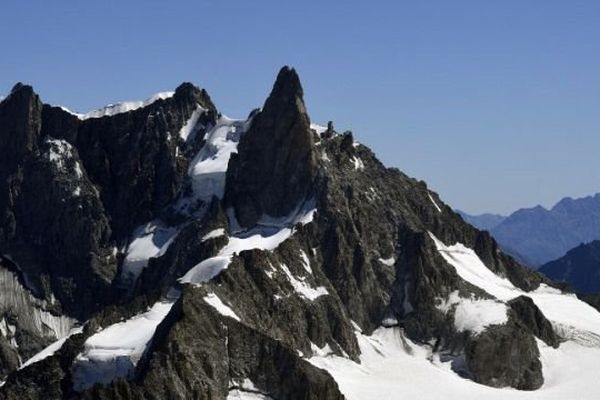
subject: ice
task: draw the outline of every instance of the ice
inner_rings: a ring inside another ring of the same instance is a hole
[[[130,284],[136,280],[147,265],[150,259],[162,256],[174,240],[178,232],[178,228],[168,227],[158,220],[154,220],[137,228],[135,231],[127,249],[127,254],[124,260],[121,276],[122,281]]]
[[[437,249],[445,260],[454,267],[458,275],[464,280],[480,288],[497,299],[505,302],[522,295],[529,296],[550,321],[555,325],[559,324],[572,330],[582,331],[584,336],[586,331],[596,335],[600,335],[600,313],[589,305],[581,301],[573,294],[563,293],[542,283],[536,291],[526,292],[515,287],[508,279],[498,276],[485,266],[474,251],[459,243],[449,246],[444,244],[431,233],[429,233]]]
[[[329,372],[337,382],[342,392],[348,400],[394,400],[401,397],[424,400],[539,400],[562,400],[567,399],[594,400],[599,398],[600,390],[595,383],[598,378],[597,361],[600,356],[600,349],[583,347],[571,342],[564,343],[556,350],[538,340],[545,379],[542,387],[535,391],[521,391],[509,388],[494,388],[482,385],[460,377],[451,368],[450,362],[441,362],[438,356],[426,345],[418,345],[405,338],[401,328],[378,328],[371,336],[364,335],[357,330],[356,334],[361,351],[360,364],[343,357],[332,355],[316,355],[307,360],[313,364]]]
[[[210,293],[203,298],[206,303],[210,305],[215,309],[222,315],[232,318],[240,322],[240,319],[234,311],[230,307],[223,303],[217,295],[213,293]]]
[[[38,362],[50,356],[55,355],[56,351],[60,350],[67,339],[73,335],[78,334],[82,332],[82,327],[78,327],[71,330],[68,335],[54,342],[35,355],[29,359],[18,368],[21,369]]]
[[[184,125],[179,132],[179,136],[185,141],[188,141],[188,139],[193,140],[196,133],[198,129],[198,121],[201,116],[208,110],[199,105],[195,109],[187,122]]]
[[[113,104],[110,104],[104,107],[84,114],[72,113],[82,120],[94,118],[100,118],[106,116],[112,116],[117,114],[124,113],[145,107],[159,100],[169,98],[173,96],[174,92],[170,91],[168,92],[160,92],[143,101],[130,101]]]
[[[507,307],[504,303],[494,300],[485,299],[465,298],[460,297],[458,291],[454,291],[449,295],[448,299],[442,300],[437,308],[446,313],[454,308],[454,323],[457,331],[470,331],[476,334],[483,332],[486,327],[493,325],[501,325],[508,322]]]
[[[435,201],[431,195],[432,194],[427,193],[428,196],[431,202],[440,214],[442,211],[442,210],[439,206]]]
[[[173,305],[173,301],[162,301],[156,303],[149,311],[142,313],[124,321],[109,326],[88,338],[84,344],[84,350],[74,359],[73,374],[74,389],[80,391],[92,387],[95,383],[107,384],[118,378],[131,378],[134,372],[135,367],[152,339],[157,327],[170,311]]]

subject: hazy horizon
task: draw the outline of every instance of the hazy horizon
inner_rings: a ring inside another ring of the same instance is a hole
[[[552,1],[484,3],[474,1],[413,3],[385,2],[345,2],[343,7],[332,4],[282,4],[278,2],[179,2],[177,7],[161,2],[50,3],[38,0],[29,2],[6,1],[0,19],[0,43],[4,51],[0,67],[0,94],[5,96],[16,81],[32,84],[43,101],[81,112],[119,101],[143,99],[158,91],[173,90],[180,82],[189,81],[206,88],[221,112],[239,118],[263,103],[281,65],[295,66],[301,77],[310,118],[318,124],[333,120],[338,130],[352,129],[357,140],[371,147],[386,165],[397,167],[409,175],[426,181],[451,206],[472,214],[487,212],[504,214],[540,204],[548,208],[564,197],[584,197],[600,191],[600,160],[595,152],[600,146],[600,75],[600,56],[597,51],[597,39],[600,35],[600,3],[589,1],[563,3]]]

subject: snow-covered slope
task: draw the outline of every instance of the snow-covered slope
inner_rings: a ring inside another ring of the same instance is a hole
[[[428,400],[478,400],[482,399],[499,400],[534,400],[597,399],[598,390],[594,382],[598,380],[597,361],[600,356],[600,348],[588,348],[572,342],[563,343],[557,350],[538,341],[545,379],[544,385],[538,390],[529,392],[506,388],[498,389],[478,384],[468,379],[462,378],[452,370],[451,359],[444,360],[427,345],[418,345],[405,337],[401,328],[380,328],[368,336],[356,331],[361,351],[360,364],[345,358],[333,355],[318,355],[309,359],[311,363],[326,370],[333,375],[348,400],[369,400],[373,399],[390,400],[405,398]]]

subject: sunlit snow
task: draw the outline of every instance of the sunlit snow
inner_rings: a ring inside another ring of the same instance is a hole
[[[151,258],[159,257],[163,255],[175,238],[178,232],[177,228],[168,227],[159,221],[155,220],[141,226],[134,231],[133,236],[127,249],[127,253],[123,263],[122,273],[121,278],[123,282],[133,283],[139,276],[148,263]]]
[[[129,101],[112,104],[106,106],[83,114],[71,113],[77,116],[81,119],[84,120],[92,118],[100,118],[106,116],[110,116],[131,111],[145,107],[159,100],[169,98],[173,96],[175,92],[169,91],[167,92],[160,92],[143,101]]]
[[[360,364],[343,357],[332,355],[316,355],[308,360],[317,367],[327,370],[334,378],[348,400],[394,400],[400,398],[406,398],[424,400],[478,400],[482,399],[499,400],[563,400],[567,399],[594,400],[598,399],[598,389],[594,383],[598,379],[597,364],[600,355],[600,349],[583,347],[573,342],[563,343],[557,350],[538,341],[545,381],[542,387],[535,391],[521,391],[509,388],[500,389],[478,384],[470,380],[462,378],[452,370],[450,361],[442,362],[439,356],[427,345],[417,345],[405,337],[401,328],[378,328],[370,337],[357,331],[356,334],[361,351]]]
[[[573,338],[584,337],[588,345],[590,340],[600,345],[600,313],[588,304],[581,301],[573,294],[566,294],[557,289],[541,284],[537,290],[529,292],[522,291],[514,286],[508,279],[500,277],[487,268],[474,251],[459,243],[449,246],[445,245],[431,233],[429,233],[442,257],[455,268],[458,275],[466,281],[480,288],[501,301],[508,301],[521,295],[529,296],[550,321],[556,326],[560,326],[561,331],[569,332]],[[581,332],[578,335],[573,330]]]
[[[86,340],[83,351],[76,357],[73,368],[74,389],[80,391],[92,386],[97,383],[107,384],[118,378],[131,378],[134,369],[152,339],[157,327],[172,308],[173,301],[162,301],[157,303],[148,311],[135,316],[125,321],[108,326]]]
[[[208,293],[203,299],[206,303],[210,305],[222,315],[232,318],[240,322],[240,319],[234,311],[230,307],[223,303],[221,299],[217,295],[213,293]]]

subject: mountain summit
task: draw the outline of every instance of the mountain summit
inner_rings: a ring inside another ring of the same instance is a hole
[[[600,313],[537,272],[526,269],[501,251],[491,236],[470,226],[423,183],[385,166],[353,134],[310,123],[298,75],[292,68],[283,67],[262,109],[236,120],[221,114],[205,91],[189,83],[142,101],[118,103],[82,115],[42,103],[32,89],[21,86],[0,103],[0,286],[0,399],[271,399],[358,400],[388,397],[521,399],[534,389],[539,397],[596,399],[597,360],[600,355]]]
[[[249,227],[255,224],[261,216],[283,217],[289,214],[302,200],[306,200],[310,195],[317,172],[316,154],[313,135],[303,99],[303,92],[298,75],[295,70],[286,66],[280,70],[273,88],[262,109],[253,118],[249,131],[240,140],[237,154],[233,155],[227,172],[226,203],[234,208],[236,217],[242,226]]]

